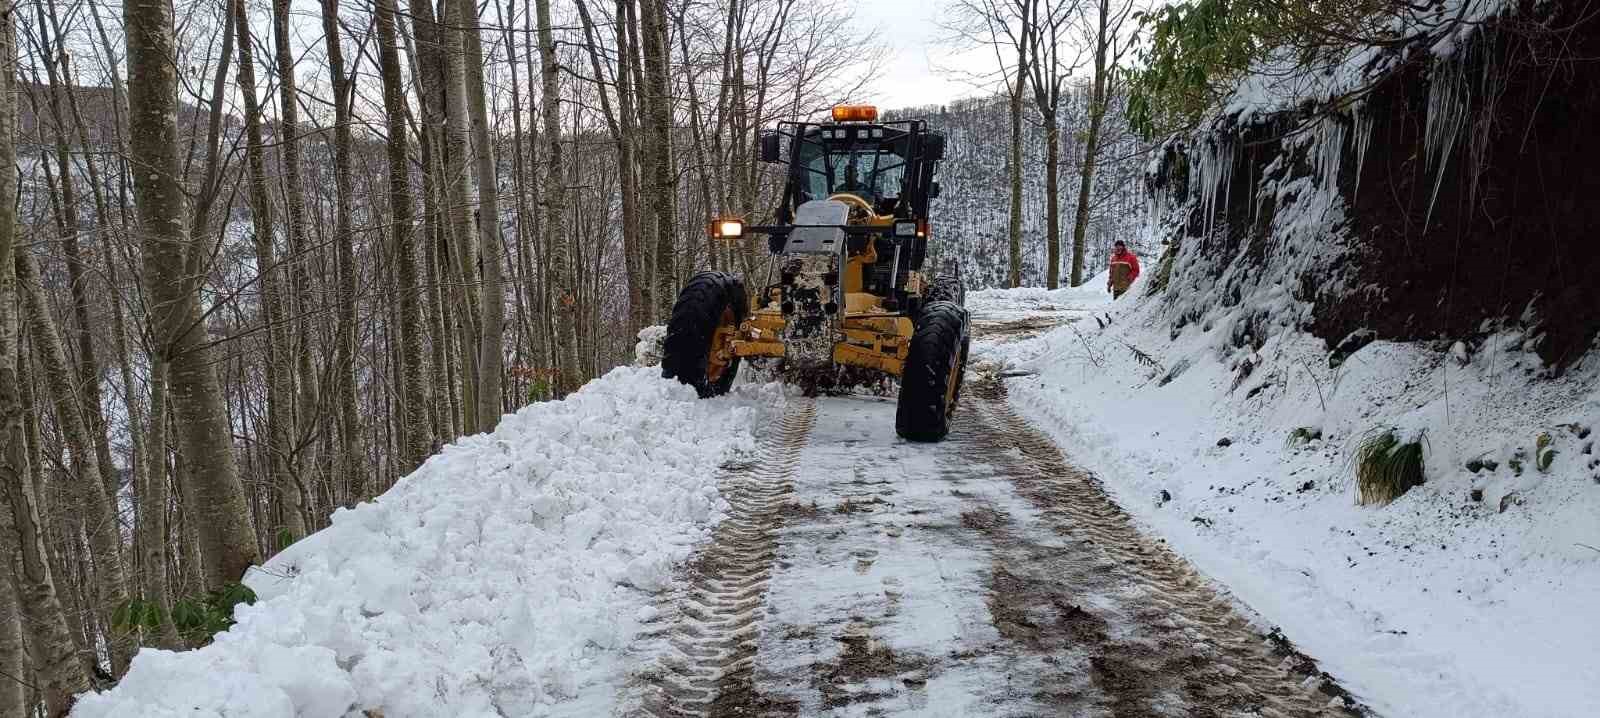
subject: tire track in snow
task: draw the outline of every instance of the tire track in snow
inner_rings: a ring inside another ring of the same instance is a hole
[[[1033,650],[1057,650],[1070,644],[1089,651],[1088,669],[1100,696],[1094,700],[1116,716],[1166,714],[1178,703],[1184,715],[1359,716],[1365,711],[1311,661],[1279,636],[1264,636],[1182,558],[1142,535],[1093,477],[1069,465],[1054,444],[1008,407],[1003,385],[992,379],[971,381],[971,398],[962,408],[982,430],[960,438],[1006,474],[1054,531],[1073,542],[1067,547],[1046,547],[1009,534],[1006,517],[997,515],[978,523],[997,543],[991,608],[1002,634]],[[1084,709],[1081,686],[1063,691],[1062,702]],[[1110,600],[1086,609],[1081,604],[1098,588]],[[1040,626],[1034,619],[1041,614],[1054,616],[1054,626]]]
[[[775,432],[765,438],[755,456],[725,468],[718,485],[729,506],[727,515],[715,528],[712,538],[685,567],[686,589],[663,606],[662,628],[642,637],[664,642],[655,666],[641,675],[646,691],[631,715],[671,717],[743,715],[745,707],[765,703],[753,686],[758,633],[787,498],[793,489],[793,475],[815,418],[816,402],[806,398],[786,415]],[[784,713],[781,705],[767,706]]]

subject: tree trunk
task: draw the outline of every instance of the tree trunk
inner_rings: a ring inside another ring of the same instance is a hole
[[[168,479],[167,446],[167,425],[169,419],[167,409],[167,367],[158,357],[150,368],[151,401],[150,408],[150,431],[146,457],[142,459],[146,466],[146,483],[138,487],[138,528],[136,540],[143,565],[141,582],[144,600],[153,603],[161,609],[163,621],[158,633],[158,646],[174,649],[182,646],[173,624],[169,619],[172,603],[171,581],[168,572],[167,554],[170,532],[167,514],[171,501]]]
[[[476,434],[486,429],[480,425],[483,358],[481,354],[482,320],[482,300],[478,245],[470,196],[472,191],[468,160],[471,147],[466,95],[464,31],[458,24],[462,13],[455,7],[475,0],[445,0],[440,11],[441,38],[445,103],[444,188],[453,244],[451,257],[456,274],[457,321],[460,351],[463,422],[465,434]]]
[[[154,355],[168,364],[171,404],[179,447],[191,467],[191,476],[184,482],[186,506],[202,540],[207,587],[217,588],[240,579],[246,569],[260,559],[248,506],[234,461],[231,428],[205,333],[206,327],[198,296],[203,254],[194,250],[184,223],[185,195],[179,180],[176,74],[172,6],[163,0],[130,0],[123,5],[128,48],[130,147],[136,205],[143,234],[144,282],[150,311]]]
[[[1060,221],[1059,172],[1060,164],[1059,119],[1053,109],[1045,116],[1046,132],[1046,180],[1047,222],[1047,288],[1053,290],[1059,288],[1060,270]]]
[[[557,63],[550,16],[549,0],[536,0],[536,8],[541,68],[542,133],[545,141],[543,203],[544,207],[543,242],[550,250],[546,257],[550,273],[554,304],[546,309],[556,314],[557,333],[553,355],[556,360],[559,373],[554,383],[559,396],[575,388],[579,366],[575,334],[576,308],[576,292],[571,273],[571,258],[566,251],[565,232],[565,197],[563,184],[559,89],[558,82],[559,67]]]
[[[284,399],[292,401],[292,421],[287,432],[290,436],[288,463],[291,475],[298,487],[316,486],[316,442],[309,440],[316,430],[321,409],[317,371],[314,366],[312,319],[316,307],[310,306],[313,294],[309,269],[312,265],[301,165],[297,85],[289,28],[290,0],[273,0],[273,19],[276,61],[279,77],[279,126],[277,130],[283,178],[288,245],[289,290],[281,307],[293,326],[293,342],[282,347],[290,355],[280,365],[290,372],[283,385],[293,393],[298,385],[298,393]],[[311,492],[303,487],[299,511],[304,517],[311,505]],[[308,519],[303,518],[298,531],[288,522],[294,541],[303,536]]]
[[[451,441],[462,434],[459,397],[453,377],[454,365],[450,360],[452,343],[444,298],[443,281],[443,262],[439,250],[446,245],[443,226],[439,221],[438,194],[432,178],[437,174],[431,170],[424,170],[422,180],[424,212],[431,219],[424,222],[423,257],[427,287],[427,319],[432,340],[430,372],[433,389],[432,413],[438,416],[435,438],[442,442]],[[432,155],[432,142],[425,134],[419,143],[423,168],[435,167]]]
[[[417,89],[422,116],[420,144],[422,157],[426,244],[430,299],[429,320],[433,324],[434,386],[438,403],[449,407],[449,428],[438,437],[443,441],[453,440],[467,429],[462,425],[464,411],[460,403],[462,389],[471,388],[447,379],[457,367],[450,361],[452,340],[449,334],[453,327],[446,314],[452,308],[445,305],[446,283],[457,284],[447,278],[448,259],[439,251],[448,247],[447,214],[452,206],[445,186],[448,182],[443,157],[446,128],[446,78],[442,47],[442,31],[435,19],[433,7],[429,0],[409,0],[416,51],[408,53],[415,61],[414,75],[418,78]]]
[[[252,42],[248,32],[249,22],[245,0],[234,0],[235,24],[241,33],[238,48],[238,83],[245,110],[246,154],[255,256],[260,303],[259,319],[264,333],[267,406],[265,457],[276,503],[276,511],[266,514],[276,519],[278,525],[268,532],[274,552],[305,535],[306,524],[304,517],[305,497],[299,489],[292,467],[293,441],[293,374],[292,347],[280,274],[274,249],[272,203],[267,176],[260,107],[256,95]]]
[[[396,474],[407,475],[424,461],[431,451],[427,400],[425,396],[422,321],[413,234],[413,203],[410,188],[405,121],[405,98],[395,37],[395,0],[379,0],[376,6],[380,67],[383,82],[387,133],[386,146],[392,219],[391,238],[397,277],[400,319],[402,418],[400,466]]]
[[[24,648],[21,605],[13,585],[12,565],[18,547],[13,546],[13,534],[9,512],[0,511],[0,555],[5,557],[5,565],[0,568],[0,715],[28,716],[28,687],[25,683],[31,670]]]
[[[1110,12],[1108,0],[1099,0],[1099,21],[1095,52],[1095,71],[1089,109],[1089,127],[1085,141],[1076,209],[1073,239],[1072,286],[1079,286],[1083,281],[1087,227],[1089,218],[1090,200],[1102,126],[1106,108],[1107,63],[1110,39],[1107,32]]]
[[[692,70],[688,33],[685,24],[686,11],[675,17],[684,66],[689,75],[686,81],[690,102],[690,114],[689,121],[694,152],[694,163],[697,180],[696,184],[701,204],[702,216],[709,220],[719,210],[713,204],[708,166],[710,162],[705,153],[706,144],[703,131],[701,106],[697,89],[698,79]],[[711,270],[721,268],[718,243],[707,231],[706,236],[707,259],[704,265]]]
[[[494,145],[489,128],[483,69],[482,41],[476,2],[472,0],[452,0],[459,11],[459,21],[463,38],[465,95],[475,153],[478,190],[478,229],[482,288],[481,296],[479,356],[478,423],[480,431],[492,431],[505,411],[505,401],[502,391],[504,368],[504,327],[505,287],[503,282],[505,246],[501,229]]]
[[[600,94],[602,110],[616,150],[622,220],[623,260],[629,303],[629,321],[626,329],[630,335],[641,329],[647,316],[640,291],[641,278],[636,257],[639,227],[637,197],[638,190],[635,181],[633,150],[633,110],[627,62],[617,62],[616,83],[620,114],[613,112],[607,94],[602,90]],[[592,71],[597,79],[604,79],[600,53],[594,35],[594,24],[584,0],[577,0],[576,5],[583,24],[586,47]],[[626,47],[626,38],[621,19],[626,17],[623,0],[619,0],[617,5],[618,19],[616,39],[619,47]]]
[[[631,13],[631,0],[616,0],[616,41],[618,56],[616,78],[620,137],[617,142],[623,225],[622,229],[631,321],[630,330],[636,331],[649,323],[651,311],[648,286],[650,279],[643,262],[637,162],[635,155],[636,130],[633,82],[630,63],[625,59],[633,54],[628,48],[627,18]]]
[[[658,316],[667,316],[676,297],[677,283],[674,263],[676,219],[675,198],[676,185],[672,171],[672,100],[669,87],[670,56],[667,44],[664,0],[640,0],[641,16],[641,36],[647,117],[645,133],[648,151],[648,203],[655,222],[655,285]]]
[[[49,566],[37,498],[31,476],[18,371],[19,327],[13,267],[16,232],[17,174],[0,171],[0,489],[5,493],[8,512],[3,523],[5,565],[14,582],[18,603],[28,612],[32,658],[41,696],[51,716],[63,716],[69,710],[75,695],[90,688],[87,666],[77,657]],[[13,8],[0,11],[0,167],[16,167],[17,93],[17,62]]]
[[[38,18],[41,52],[51,88],[49,108],[54,125],[55,153],[62,180],[60,202],[63,221],[61,237],[68,273],[69,292],[72,300],[74,321],[67,331],[78,350],[77,383],[82,387],[80,395],[75,389],[75,401],[81,402],[82,413],[93,438],[91,446],[97,455],[97,476],[90,478],[101,483],[107,496],[116,496],[118,488],[118,478],[113,467],[102,407],[102,388],[99,366],[93,341],[94,329],[91,318],[91,303],[87,277],[88,272],[79,240],[82,224],[77,210],[76,183],[72,179],[76,174],[70,161],[70,133],[62,99],[70,92],[65,74],[68,56],[63,48],[51,46],[44,8],[41,4]],[[50,3],[50,14],[54,15],[54,5]],[[103,217],[96,220],[101,224],[106,221]]]
[[[349,502],[364,498],[364,467],[363,426],[357,406],[355,360],[357,351],[356,328],[356,305],[357,277],[352,226],[352,195],[351,162],[352,136],[350,110],[353,79],[345,74],[340,36],[338,0],[321,0],[322,21],[335,107],[335,119],[333,153],[336,198],[335,211],[335,236],[337,263],[338,304],[335,342],[336,350],[333,387],[337,394],[340,444],[337,482]],[[394,30],[391,16],[390,37],[392,45]]]
[[[1009,241],[1008,286],[1014,288],[1021,286],[1022,260],[1022,196],[1023,174],[1021,165],[1022,159],[1022,129],[1023,95],[1027,70],[1026,42],[1018,43],[1018,68],[1010,94],[1010,139],[1008,161],[1010,192],[1010,201],[1007,236]]]
[[[93,574],[100,603],[94,607],[96,614],[109,625],[111,614],[128,600],[119,525],[112,501],[101,489],[101,473],[90,430],[75,390],[75,377],[67,360],[61,337],[49,313],[49,304],[32,257],[24,251],[15,251],[16,285],[33,349],[39,360],[55,409],[56,421],[71,454],[71,468],[76,477],[75,488],[93,557]],[[112,675],[121,676],[136,648],[129,633],[108,631]]]

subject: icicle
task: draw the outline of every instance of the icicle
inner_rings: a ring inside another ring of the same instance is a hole
[[[1325,216],[1330,212],[1339,199],[1338,181],[1344,143],[1348,128],[1339,116],[1333,115],[1324,115],[1318,122],[1311,150],[1313,165],[1317,175],[1318,186],[1323,194],[1323,211]]]
[[[1351,109],[1355,119],[1355,135],[1353,139],[1353,150],[1355,154],[1356,168],[1356,175],[1351,200],[1353,204],[1359,189],[1364,170],[1364,162],[1367,155],[1375,122],[1372,114],[1366,111],[1363,103],[1358,103]]]
[[[1434,173],[1434,186],[1430,198],[1425,226],[1431,221],[1431,216],[1450,156],[1466,123],[1470,99],[1470,86],[1465,75],[1465,69],[1471,59],[1472,45],[1468,44],[1448,57],[1435,57],[1429,84],[1429,97],[1425,136],[1425,155]]]
[[[1192,190],[1199,198],[1206,220],[1205,234],[1209,236],[1215,226],[1219,202],[1219,192],[1221,196],[1220,208],[1225,214],[1229,205],[1231,189],[1231,178],[1235,162],[1235,147],[1232,137],[1224,133],[1216,133],[1209,137],[1204,147],[1196,150],[1192,184]]]

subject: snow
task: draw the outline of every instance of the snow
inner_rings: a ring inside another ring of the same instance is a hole
[[[996,704],[989,691],[1007,682],[1009,665],[985,650],[1000,640],[985,604],[993,548],[943,529],[959,524],[961,512],[980,499],[1022,503],[991,467],[972,464],[957,441],[932,445],[900,441],[893,432],[894,399],[847,397],[819,402],[817,418],[794,476],[794,504],[815,508],[816,518],[792,521],[782,529],[778,560],[783,570],[774,573],[764,613],[756,684],[762,693],[798,703],[800,715],[980,716],[990,714]],[[846,705],[833,705],[816,689],[813,677],[819,666],[839,665],[845,640],[855,638],[887,649],[917,667],[860,682],[843,680],[827,688],[850,697]]]
[[[1059,443],[1069,457],[1096,473],[1116,499],[1137,519],[1287,636],[1380,715],[1473,717],[1598,715],[1600,711],[1600,558],[1600,468],[1592,431],[1600,422],[1600,351],[1553,379],[1513,326],[1447,349],[1412,343],[1372,342],[1332,368],[1323,342],[1286,327],[1238,349],[1226,320],[1240,311],[1210,304],[1206,318],[1172,331],[1165,302],[1143,296],[1143,281],[1119,302],[1088,295],[1069,309],[1112,320],[1106,330],[1084,321],[1019,341],[974,344],[973,360],[1005,372],[1013,404]],[[1427,482],[1386,507],[1356,506],[1351,456],[1359,439],[1381,426],[1424,437]],[[969,294],[976,318],[1023,313],[1037,290]],[[1548,434],[1555,455],[1545,472],[1535,466],[1540,434]],[[1303,442],[1290,436],[1299,427],[1319,429],[1321,438]],[[1265,283],[1244,301],[1267,301],[1275,292]],[[1158,361],[1154,367],[1135,359],[1133,347]],[[1473,473],[1468,463],[1494,463]]]
[[[459,439],[371,503],[335,513],[331,527],[298,542],[246,579],[260,601],[236,610],[237,624],[205,648],[181,653],[144,649],[113,690],[83,696],[72,714],[80,718],[148,716],[340,716],[378,709],[385,716],[604,715],[626,671],[619,656],[650,612],[651,600],[727,507],[716,487],[717,467],[732,454],[754,448],[753,430],[775,415],[784,400],[775,385],[740,385],[729,397],[698,401],[693,389],[659,377],[658,367],[616,369],[562,401],[534,404],[504,418],[494,432]]]

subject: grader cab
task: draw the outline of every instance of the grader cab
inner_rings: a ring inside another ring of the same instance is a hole
[[[824,385],[841,375],[867,373],[899,378],[896,432],[914,442],[943,440],[959,395],[969,342],[968,317],[958,276],[930,277],[922,271],[930,237],[929,203],[940,191],[934,172],[944,153],[945,138],[918,120],[878,122],[876,107],[838,106],[828,123],[786,122],[761,137],[761,161],[787,164],[785,188],[772,225],[746,225],[740,217],[714,219],[711,234],[727,241],[765,234],[771,255],[763,283],[750,292],[743,279],[723,272],[701,272],[688,281],[676,300],[663,349],[663,376],[694,386],[703,398],[727,392],[743,359],[771,362],[786,376],[820,377]]]

